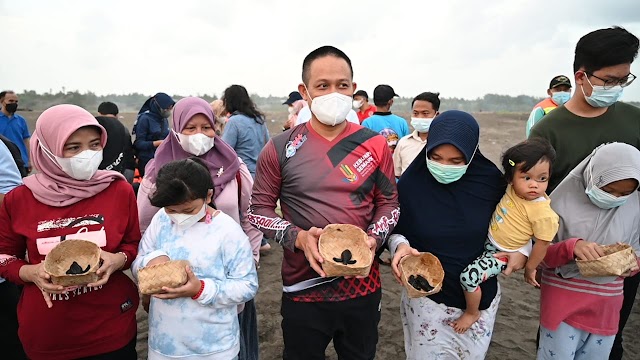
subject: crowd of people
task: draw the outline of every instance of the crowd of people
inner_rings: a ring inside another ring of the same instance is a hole
[[[570,76],[554,76],[549,85],[548,98],[534,107],[525,129],[528,138],[503,152],[499,169],[480,150],[480,126],[472,114],[456,110],[441,111],[438,92],[423,92],[413,98],[410,122],[390,112],[397,92],[385,83],[374,88],[372,105],[366,91],[358,90],[350,58],[332,45],[320,47],[303,58],[302,81],[283,104],[290,109],[281,134],[270,135],[264,117],[242,85],[228,86],[221,99],[210,103],[193,96],[176,101],[160,91],[142,105],[131,133],[118,119],[119,109],[115,103],[101,103],[97,117],[77,106],[62,104],[46,109],[38,118],[32,135],[18,111],[18,96],[10,90],[0,93],[0,313],[0,347],[6,359],[136,359],[136,309],[141,305],[149,314],[148,359],[259,359],[258,320],[255,303],[261,250],[269,248],[268,238],[283,246],[281,315],[284,346],[282,359],[323,359],[331,341],[340,359],[375,359],[381,309],[381,251],[389,250],[391,271],[400,282],[402,258],[429,251],[439,259],[445,274],[441,292],[413,299],[404,291],[399,301],[407,359],[484,359],[489,348],[502,293],[497,277],[524,269],[522,285],[541,289],[537,359],[622,359],[622,334],[634,303],[640,279],[637,268],[619,276],[583,277],[575,262],[604,257],[604,246],[624,242],[640,253],[640,109],[619,101],[624,89],[635,80],[630,68],[638,53],[639,39],[621,27],[593,30],[577,42],[573,66],[574,93]],[[375,259],[367,276],[326,277],[317,242],[328,224],[352,224],[367,232],[367,244]],[[98,281],[81,286],[56,286],[42,263],[51,249],[66,239],[87,239],[101,247]],[[140,269],[174,260],[188,260],[186,283],[154,295],[140,295],[136,285]]]

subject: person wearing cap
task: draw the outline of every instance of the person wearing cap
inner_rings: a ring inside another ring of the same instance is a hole
[[[385,138],[392,153],[393,153],[399,140],[410,133],[406,120],[396,115],[392,114],[390,109],[393,104],[393,98],[398,96],[390,85],[378,85],[374,90],[374,103],[377,107],[377,111],[363,122],[362,126],[366,127],[380,134]]]
[[[288,99],[282,105],[288,105],[288,118],[283,127],[284,132],[285,131],[294,126],[298,117],[300,112],[303,108],[308,106],[306,102],[303,99],[299,92],[295,91],[290,93]]]
[[[560,75],[553,78],[550,83],[547,93],[549,97],[536,104],[528,119],[526,127],[526,136],[528,137],[533,126],[537,123],[547,114],[556,108],[556,107],[564,105],[571,97],[571,92],[572,86],[569,78],[564,75]]]
[[[411,124],[414,129],[412,133],[400,139],[393,154],[395,175],[397,179],[403,174],[425,145],[427,140],[429,128],[433,120],[439,113],[440,102],[439,93],[423,92],[414,98],[412,102],[412,113]]]
[[[374,114],[377,110],[376,106],[369,103],[369,98],[367,92],[363,90],[358,90],[354,95],[353,108],[358,110],[356,113],[361,124],[365,119],[366,119]]]
[[[159,146],[169,133],[169,128],[168,119],[171,115],[171,111],[175,103],[173,99],[165,93],[160,92],[145,101],[138,113],[137,119],[133,126],[133,133],[135,140],[133,145],[138,159],[138,169],[141,176],[144,177],[146,164],[154,158],[156,149]]]

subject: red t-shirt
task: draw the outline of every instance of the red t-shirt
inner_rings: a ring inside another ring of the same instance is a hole
[[[358,110],[357,114],[360,124],[366,119],[371,116],[377,111],[377,107],[374,105],[370,105],[370,106],[367,110],[363,111]]]
[[[127,255],[126,269],[136,257],[141,236],[139,228],[136,199],[130,184],[123,180],[117,180],[97,195],[65,207],[54,207],[43,204],[35,199],[30,189],[23,185],[6,194],[0,210],[0,254],[12,255],[18,258],[0,262],[0,276],[17,284],[24,284],[24,289],[18,306],[19,336],[29,359],[59,360],[92,356],[117,350],[128,344],[136,334],[136,311],[139,303],[137,288],[130,278],[121,271],[114,272],[107,283],[100,288],[81,287],[65,295],[50,295],[54,307],[48,308],[41,292],[34,283],[24,283],[19,276],[19,270],[23,265],[40,263],[46,257],[39,252],[37,239],[58,237],[83,232],[87,238],[106,242],[103,250],[114,253],[122,251]],[[26,251],[30,262],[24,261]]]
[[[321,228],[332,223],[348,223],[359,227],[376,239],[380,247],[398,222],[399,210],[392,157],[385,139],[376,133],[359,125],[348,123],[343,133],[332,141],[327,140],[314,131],[309,122],[297,126],[275,137],[265,146],[258,161],[249,220],[256,227],[264,232],[268,238],[274,238],[284,246],[282,274],[285,295],[295,301],[311,302],[330,301],[340,301],[367,295],[380,289],[380,278],[378,264],[374,262],[369,276],[363,279],[323,279],[311,268],[302,251],[294,247],[295,239],[300,229],[307,230],[313,226]],[[281,204],[283,219],[276,214],[275,208],[278,198]]]

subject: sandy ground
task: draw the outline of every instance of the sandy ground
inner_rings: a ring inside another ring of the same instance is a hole
[[[518,273],[510,278],[500,277],[503,293],[492,342],[486,359],[535,359],[535,339],[538,323],[538,291],[522,281],[522,274]],[[277,244],[273,244],[273,249],[262,257],[259,271],[260,289],[257,297],[260,349],[260,355],[263,360],[281,359],[283,344],[280,323],[281,282],[280,269],[282,252]],[[399,312],[399,303],[401,288],[395,281],[388,267],[382,267],[383,289],[382,318],[379,328],[378,359],[404,359],[403,335]],[[501,152],[524,138],[525,114],[475,114],[481,126],[481,151],[494,162],[498,161]],[[640,306],[635,306],[626,328],[625,359],[640,359],[640,343],[633,338],[640,332]],[[139,309],[138,314],[138,347],[140,359],[146,359],[147,320],[145,312]],[[123,114],[125,123],[131,129],[133,114]],[[327,359],[338,359],[331,345],[327,351]],[[278,134],[279,123],[269,124],[272,134]],[[268,114],[268,118],[285,118],[283,114]],[[32,112],[29,117],[31,130],[36,114]],[[398,113],[406,118],[408,114]]]

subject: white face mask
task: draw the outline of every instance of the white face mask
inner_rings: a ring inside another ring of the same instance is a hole
[[[295,112],[295,110],[293,106],[289,106],[291,107],[288,107],[288,113],[290,114],[294,114]]]
[[[51,160],[58,165],[61,170],[71,177],[77,180],[87,180],[91,179],[98,169],[103,159],[103,151],[85,150],[78,154],[70,158],[65,158],[56,156],[42,145],[42,143],[39,143],[40,147]]]
[[[352,105],[353,105],[354,110],[355,109],[360,109],[362,107],[363,103],[363,101],[360,101],[354,100]]]
[[[176,134],[180,144],[183,149],[187,152],[193,155],[198,156],[204,154],[210,150],[214,147],[214,137],[210,137],[204,134],[200,133],[192,135],[187,135],[179,133],[173,132]]]
[[[412,117],[411,120],[411,124],[417,132],[421,133],[425,133],[429,131],[430,126],[433,120],[433,118],[418,118]]]
[[[311,111],[321,123],[331,126],[335,126],[343,123],[346,119],[347,114],[351,111],[352,101],[352,97],[335,92],[329,94],[312,98]],[[311,97],[307,88],[307,92],[310,99]]]
[[[179,229],[184,230],[189,228],[201,220],[206,214],[207,204],[205,203],[199,212],[195,214],[171,214],[167,213],[167,216],[177,225]]]

